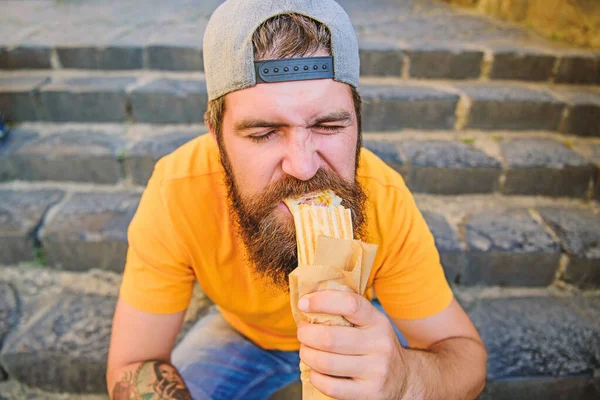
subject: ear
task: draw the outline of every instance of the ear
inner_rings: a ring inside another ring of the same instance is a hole
[[[216,144],[217,142],[216,135],[215,131],[209,122],[205,120],[205,125],[207,126],[209,133],[213,139]]]

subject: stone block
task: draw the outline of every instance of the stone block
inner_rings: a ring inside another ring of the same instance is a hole
[[[388,2],[384,0],[378,2],[377,6],[365,7],[361,1],[354,1],[357,13],[364,14],[370,11],[364,8],[376,8],[390,6],[390,10],[386,13],[376,10],[380,17],[371,19],[365,23],[370,25],[372,34],[386,37],[390,37],[410,43],[415,42],[462,43],[482,43],[496,41],[514,42],[518,40],[524,42],[531,40],[532,34],[527,30],[517,26],[496,22],[478,15],[461,13],[439,2],[402,1]]]
[[[383,140],[364,139],[363,142],[363,147],[370,151],[392,168],[405,177],[408,171],[406,158],[400,153],[397,143]]]
[[[203,117],[206,109],[208,98],[205,80],[185,80],[165,78],[161,78],[133,90],[131,95],[134,119],[139,122],[156,123],[203,123]]]
[[[137,46],[129,45],[127,46],[109,46],[105,47],[89,46],[75,46],[63,47],[61,46],[56,49],[62,68],[85,69],[112,70],[131,70],[143,68],[143,46]]]
[[[396,44],[377,41],[375,42],[369,42],[361,43],[359,51],[360,57],[360,75],[363,76],[402,76],[402,72],[404,67],[404,52],[402,48]]]
[[[466,259],[464,249],[464,245],[459,236],[458,232],[450,226],[446,219],[442,215],[425,211],[422,214],[430,230],[434,237],[436,246],[440,255],[440,259],[445,272],[446,278],[449,282],[459,283],[465,267]]]
[[[108,135],[91,130],[87,131],[74,131],[52,134],[24,144],[13,156],[13,161],[18,179],[38,181],[42,180],[88,182],[104,184],[116,183],[123,178],[120,164],[117,158],[119,153],[124,147],[123,139],[115,135]]]
[[[600,94],[592,91],[561,91],[560,94],[568,98],[570,103],[568,116],[565,122],[564,133],[569,133],[582,136],[600,137]]]
[[[147,47],[146,51],[148,59],[148,68],[156,70],[187,71],[203,71],[203,56],[202,49],[197,47],[186,47],[174,45],[161,45],[155,44]]]
[[[4,116],[9,121],[27,121],[38,120],[40,116],[40,112],[38,103],[39,89],[49,82],[50,77],[22,76],[12,76],[8,77],[0,77],[0,110]]]
[[[6,282],[0,281],[0,344],[2,344],[9,333],[17,326],[19,318],[18,301],[16,292],[13,287],[13,286]],[[6,378],[0,361],[0,382]]]
[[[112,319],[116,303],[116,297],[92,294],[71,293],[67,291],[58,296],[46,296],[40,304],[37,315],[27,324],[22,325],[7,339],[0,354],[0,360],[11,377],[30,386],[54,392],[85,393],[106,393],[105,373]]]
[[[85,394],[63,393],[57,393],[45,391],[38,388],[32,388],[15,380],[12,379],[0,384],[0,400],[26,399],[47,400],[109,400],[108,393],[104,394]]]
[[[36,260],[36,254],[34,250],[37,230],[50,207],[59,202],[63,196],[63,192],[56,190],[43,190],[23,191],[0,189],[0,250],[0,264],[15,264],[20,262]]]
[[[0,142],[0,182],[16,179],[18,171],[14,163],[14,155],[23,145],[36,139],[40,135],[36,132],[19,129],[11,129],[5,137]]]
[[[592,158],[592,162],[595,163],[596,167],[596,175],[594,185],[594,191],[593,196],[596,200],[600,200],[600,145],[592,145],[593,153]]]
[[[545,221],[558,236],[562,247],[569,254],[570,258],[563,280],[584,288],[595,287],[600,287],[600,216],[588,210],[556,208],[541,208],[539,212]]]
[[[557,57],[556,55],[549,54],[539,50],[520,47],[512,48],[498,48],[494,49],[494,58],[492,66],[490,78],[493,79],[516,80],[535,81],[549,81],[552,75],[552,73]]]
[[[163,135],[150,137],[135,144],[127,153],[125,157],[125,165],[127,172],[132,178],[133,182],[138,185],[146,185],[153,171],[155,163],[162,157],[172,152],[179,147],[205,132],[190,133],[192,132],[180,132],[174,131]]]
[[[502,146],[507,167],[506,177],[503,192],[510,195],[538,195],[576,197],[584,197],[595,174],[594,166],[577,153],[558,142],[548,139],[517,139],[502,143]]]
[[[459,99],[458,95],[428,87],[408,85],[393,85],[363,84],[360,90],[363,101],[363,129],[367,131],[377,131],[398,130],[406,128],[427,129],[453,129],[455,120],[455,110]]]
[[[126,88],[137,80],[132,77],[94,77],[68,78],[54,82],[44,87],[41,92],[41,98],[44,109],[44,119],[49,121],[64,122],[121,122],[127,120],[127,99]]]
[[[50,69],[51,65],[50,61],[51,49],[48,47],[30,46],[19,46],[12,48],[4,48],[0,47],[0,69],[8,70],[25,69]]]
[[[122,272],[126,260],[127,244],[127,229],[136,210],[139,202],[140,195],[136,193],[120,192],[76,193],[42,228],[40,232],[40,240],[45,249],[49,265],[55,268],[76,271],[81,271],[96,268]]]
[[[571,399],[588,400],[594,400],[600,398],[600,379],[589,376],[579,376],[559,378],[554,377],[548,378],[543,378],[535,377],[512,379],[503,379],[488,381],[483,393],[479,398],[481,400],[530,400],[534,399],[557,400],[567,400]]]
[[[468,285],[478,284],[508,286],[547,286],[553,282],[560,258],[560,247],[540,223],[534,220],[526,210],[512,210],[508,211],[487,211],[478,213],[469,217],[465,229],[465,236],[469,250],[467,268],[464,278],[461,282]]]
[[[400,145],[410,162],[410,166],[407,183],[412,192],[421,192],[437,194],[451,194],[484,193],[494,192],[497,187],[499,178],[502,172],[501,165],[499,161],[480,150],[460,142],[444,141],[402,141]]]
[[[578,310],[582,314],[595,321],[600,323],[600,296],[597,295],[597,292],[591,291],[585,294],[567,298],[563,299],[558,299],[569,303],[572,306]]]
[[[479,299],[466,311],[478,329],[488,351],[488,380],[511,379],[562,377],[592,377],[600,362],[600,326],[595,322],[581,315],[563,299],[559,300],[550,296],[534,296],[528,297]]]
[[[516,85],[482,84],[456,85],[473,100],[466,128],[483,129],[530,130],[558,130],[565,104],[543,91],[531,89]]]
[[[595,183],[593,196],[595,200],[600,200],[600,167],[598,167],[596,173]]]
[[[67,291],[85,294],[85,293],[103,295],[118,296],[121,283],[121,275],[106,271],[94,270],[83,273],[71,273],[53,270],[42,266],[38,267],[26,264],[17,267],[5,266],[0,277],[0,281],[8,282],[17,293],[19,301],[19,326],[31,325],[38,316],[40,308],[45,306],[48,299],[52,300]]]
[[[556,83],[585,84],[600,84],[600,57],[592,54],[588,54],[586,55],[569,55],[562,57],[555,80]]]
[[[414,47],[407,51],[410,59],[410,68],[409,75],[414,78],[437,79],[474,79],[480,77],[483,58],[483,51],[467,49],[466,48],[435,45],[428,44]]]

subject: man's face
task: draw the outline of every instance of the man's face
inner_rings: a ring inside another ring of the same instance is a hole
[[[310,180],[320,168],[331,170],[347,180],[355,179],[355,154],[357,139],[357,124],[351,95],[347,85],[328,79],[266,84],[260,84],[248,89],[233,92],[227,95],[227,108],[223,123],[223,140],[241,196],[251,196],[261,193],[269,186],[288,175],[302,181]]]
[[[287,275],[297,265],[295,233],[292,216],[282,202],[285,198],[317,190],[332,189],[345,200],[344,205],[352,209],[357,229],[363,219],[362,210],[364,195],[355,180],[358,130],[352,95],[347,85],[328,79],[264,84],[227,94],[226,109],[222,123],[221,158],[228,176],[229,195],[250,257],[257,270],[281,285],[287,282]]]

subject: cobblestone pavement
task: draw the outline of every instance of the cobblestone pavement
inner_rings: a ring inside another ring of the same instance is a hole
[[[183,40],[187,43],[201,46],[203,31],[212,12],[223,1],[219,0],[181,0],[169,2],[154,0],[123,1],[112,0],[90,1],[52,1],[38,0],[26,1],[10,0],[3,2],[3,19],[0,31],[1,42],[5,44],[23,43],[61,45],[93,43],[98,44],[116,44],[179,43]],[[516,40],[540,41],[537,35],[447,5],[435,0],[370,0],[367,8],[365,0],[341,0],[340,4],[347,10],[361,38],[394,37],[400,40],[453,41],[463,41],[478,42],[502,39],[507,43]]]
[[[130,69],[140,68],[144,65],[157,69],[176,67],[170,64],[173,57],[182,69],[201,69],[201,52],[191,53],[181,49],[190,47],[201,49],[203,33],[212,11],[220,4],[221,0],[187,0],[167,2],[155,0],[119,1],[115,0],[83,1],[9,0],[2,2],[2,23],[0,27],[0,45],[8,49],[18,46],[39,47],[34,57],[38,57],[42,68],[48,68],[53,64],[76,68],[116,68],[112,60],[117,59],[121,68]],[[358,35],[361,47],[376,49],[381,46],[407,48],[417,77],[453,76],[464,79],[478,74],[473,68],[473,61],[484,57],[481,49],[498,53],[498,61],[490,72],[494,78],[543,80],[554,68],[554,54],[579,55],[560,66],[559,77],[582,65],[596,64],[596,60],[585,58],[596,53],[577,50],[557,42],[547,40],[528,30],[434,0],[343,0],[339,3],[348,11]],[[450,63],[431,62],[434,56],[440,62],[457,50],[457,45],[463,57]],[[57,52],[54,58],[45,56],[53,47]],[[592,76],[584,79],[596,81],[598,77],[591,71]],[[91,51],[89,46],[101,48],[102,52]],[[143,48],[150,48],[144,61]]]

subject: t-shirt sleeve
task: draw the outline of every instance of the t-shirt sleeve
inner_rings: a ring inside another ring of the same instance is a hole
[[[401,188],[387,187],[385,205],[379,209],[378,216],[383,239],[381,248],[383,259],[373,281],[375,294],[390,317],[400,319],[421,319],[435,315],[448,307],[454,297],[446,279],[432,235],[409,190],[402,184]]]
[[[158,164],[141,198],[140,203],[128,229],[128,249],[126,263],[120,293],[121,298],[128,304],[141,311],[158,314],[164,314],[175,313],[184,310],[188,307],[192,294],[195,277],[187,256],[175,230],[163,197],[162,179]]]

